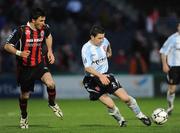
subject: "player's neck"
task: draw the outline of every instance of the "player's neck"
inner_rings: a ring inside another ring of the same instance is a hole
[[[90,43],[95,46],[99,46],[96,44],[95,43],[93,40],[90,40]]]
[[[28,22],[27,25],[33,30],[37,30],[32,22]]]

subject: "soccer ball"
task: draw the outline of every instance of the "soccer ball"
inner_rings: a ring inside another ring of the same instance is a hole
[[[166,111],[162,108],[158,108],[154,110],[151,116],[154,123],[158,124],[156,125],[161,125],[165,123],[168,119],[168,115]]]

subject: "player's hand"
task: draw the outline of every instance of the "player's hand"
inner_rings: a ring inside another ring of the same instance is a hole
[[[170,69],[168,65],[163,65],[163,72],[168,73]]]
[[[29,50],[25,50],[21,52],[20,56],[24,58],[26,58],[30,55],[30,51]]]
[[[111,53],[107,52],[107,57],[109,58],[113,55]]]
[[[47,55],[48,57],[49,63],[52,64],[55,62],[55,58],[52,52],[53,51],[48,51]]]
[[[108,85],[110,82],[107,76],[109,75],[107,75],[103,74],[99,76],[99,78],[103,85]]]

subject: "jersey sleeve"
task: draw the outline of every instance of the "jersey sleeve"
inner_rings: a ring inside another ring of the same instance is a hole
[[[45,27],[45,37],[47,38],[51,33],[50,28],[48,24],[46,24]]]
[[[22,31],[21,32],[21,27],[17,27],[19,28],[14,29],[12,33],[11,33],[7,39],[5,44],[8,44],[6,43],[13,45],[11,46],[16,46],[18,42],[21,37]]]
[[[82,60],[84,67],[90,67],[92,62],[90,52],[88,52],[87,48],[82,48],[81,54],[82,56]]]
[[[172,38],[168,38],[165,42],[160,50],[160,53],[165,55],[169,55],[168,54],[175,43],[174,44],[174,39]]]

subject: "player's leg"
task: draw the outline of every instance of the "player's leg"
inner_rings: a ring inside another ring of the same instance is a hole
[[[33,69],[27,68],[21,68],[19,72],[18,78],[18,82],[20,86],[21,91],[20,89],[21,94],[20,92],[19,102],[19,106],[21,111],[20,126],[22,128],[28,128],[28,115],[27,110],[28,100],[30,96],[30,91],[34,91],[34,80],[32,76],[33,71],[31,70]]]
[[[137,118],[141,120],[144,124],[148,126],[151,125],[151,122],[149,118],[142,113],[139,106],[134,98],[128,95],[126,91],[122,88],[117,89],[114,93],[114,95],[115,95],[120,98],[123,102],[125,102],[130,109],[134,112]]]
[[[24,129],[27,128],[28,128],[28,119],[27,108],[27,104],[30,94],[30,92],[23,92],[21,88],[21,93],[19,99],[19,105],[21,112],[20,124],[20,128]]]
[[[151,122],[150,119],[143,114],[140,109],[135,99],[127,94],[127,93],[122,87],[118,81],[112,74],[109,75],[110,85],[108,87],[108,91],[110,94],[114,94],[115,95],[128,105],[128,106],[135,114],[137,118],[141,120],[144,124],[149,126],[150,124],[151,126]]]
[[[83,82],[85,88],[89,93],[90,94],[89,97],[91,101],[93,101],[100,100],[108,109],[109,114],[115,118],[118,122],[120,126],[125,126],[126,124],[124,119],[120,113],[118,108],[115,105],[112,99],[107,95],[105,91],[106,91],[106,88],[102,87],[101,85],[97,84],[97,79],[96,79],[93,77],[84,77]]]
[[[46,72],[41,78],[41,79],[47,87],[48,98],[49,106],[54,112],[57,117],[63,117],[63,114],[60,108],[56,102],[55,104],[56,91],[55,87],[55,83],[50,72]]]
[[[176,85],[168,85],[167,98],[168,103],[168,107],[166,111],[167,111],[168,115],[170,115],[172,113],[174,106],[175,93],[176,89]]]
[[[123,116],[121,114],[118,108],[113,101],[107,94],[103,94],[103,95],[99,97],[99,99],[105,106],[106,104],[106,106],[108,109],[109,115],[113,116],[113,118],[117,120],[117,121],[121,127],[126,126],[126,121],[125,121]]]
[[[48,72],[44,73],[44,74],[41,79],[43,82],[43,84],[44,82],[47,87],[48,99],[49,105],[54,106],[55,104],[55,95],[56,97],[55,83],[50,73],[51,72]]]
[[[171,67],[170,70],[167,75],[167,81],[168,85],[167,96],[168,107],[166,111],[167,111],[168,115],[169,115],[171,114],[174,107],[174,103],[175,97],[176,86],[180,81],[180,67]]]

